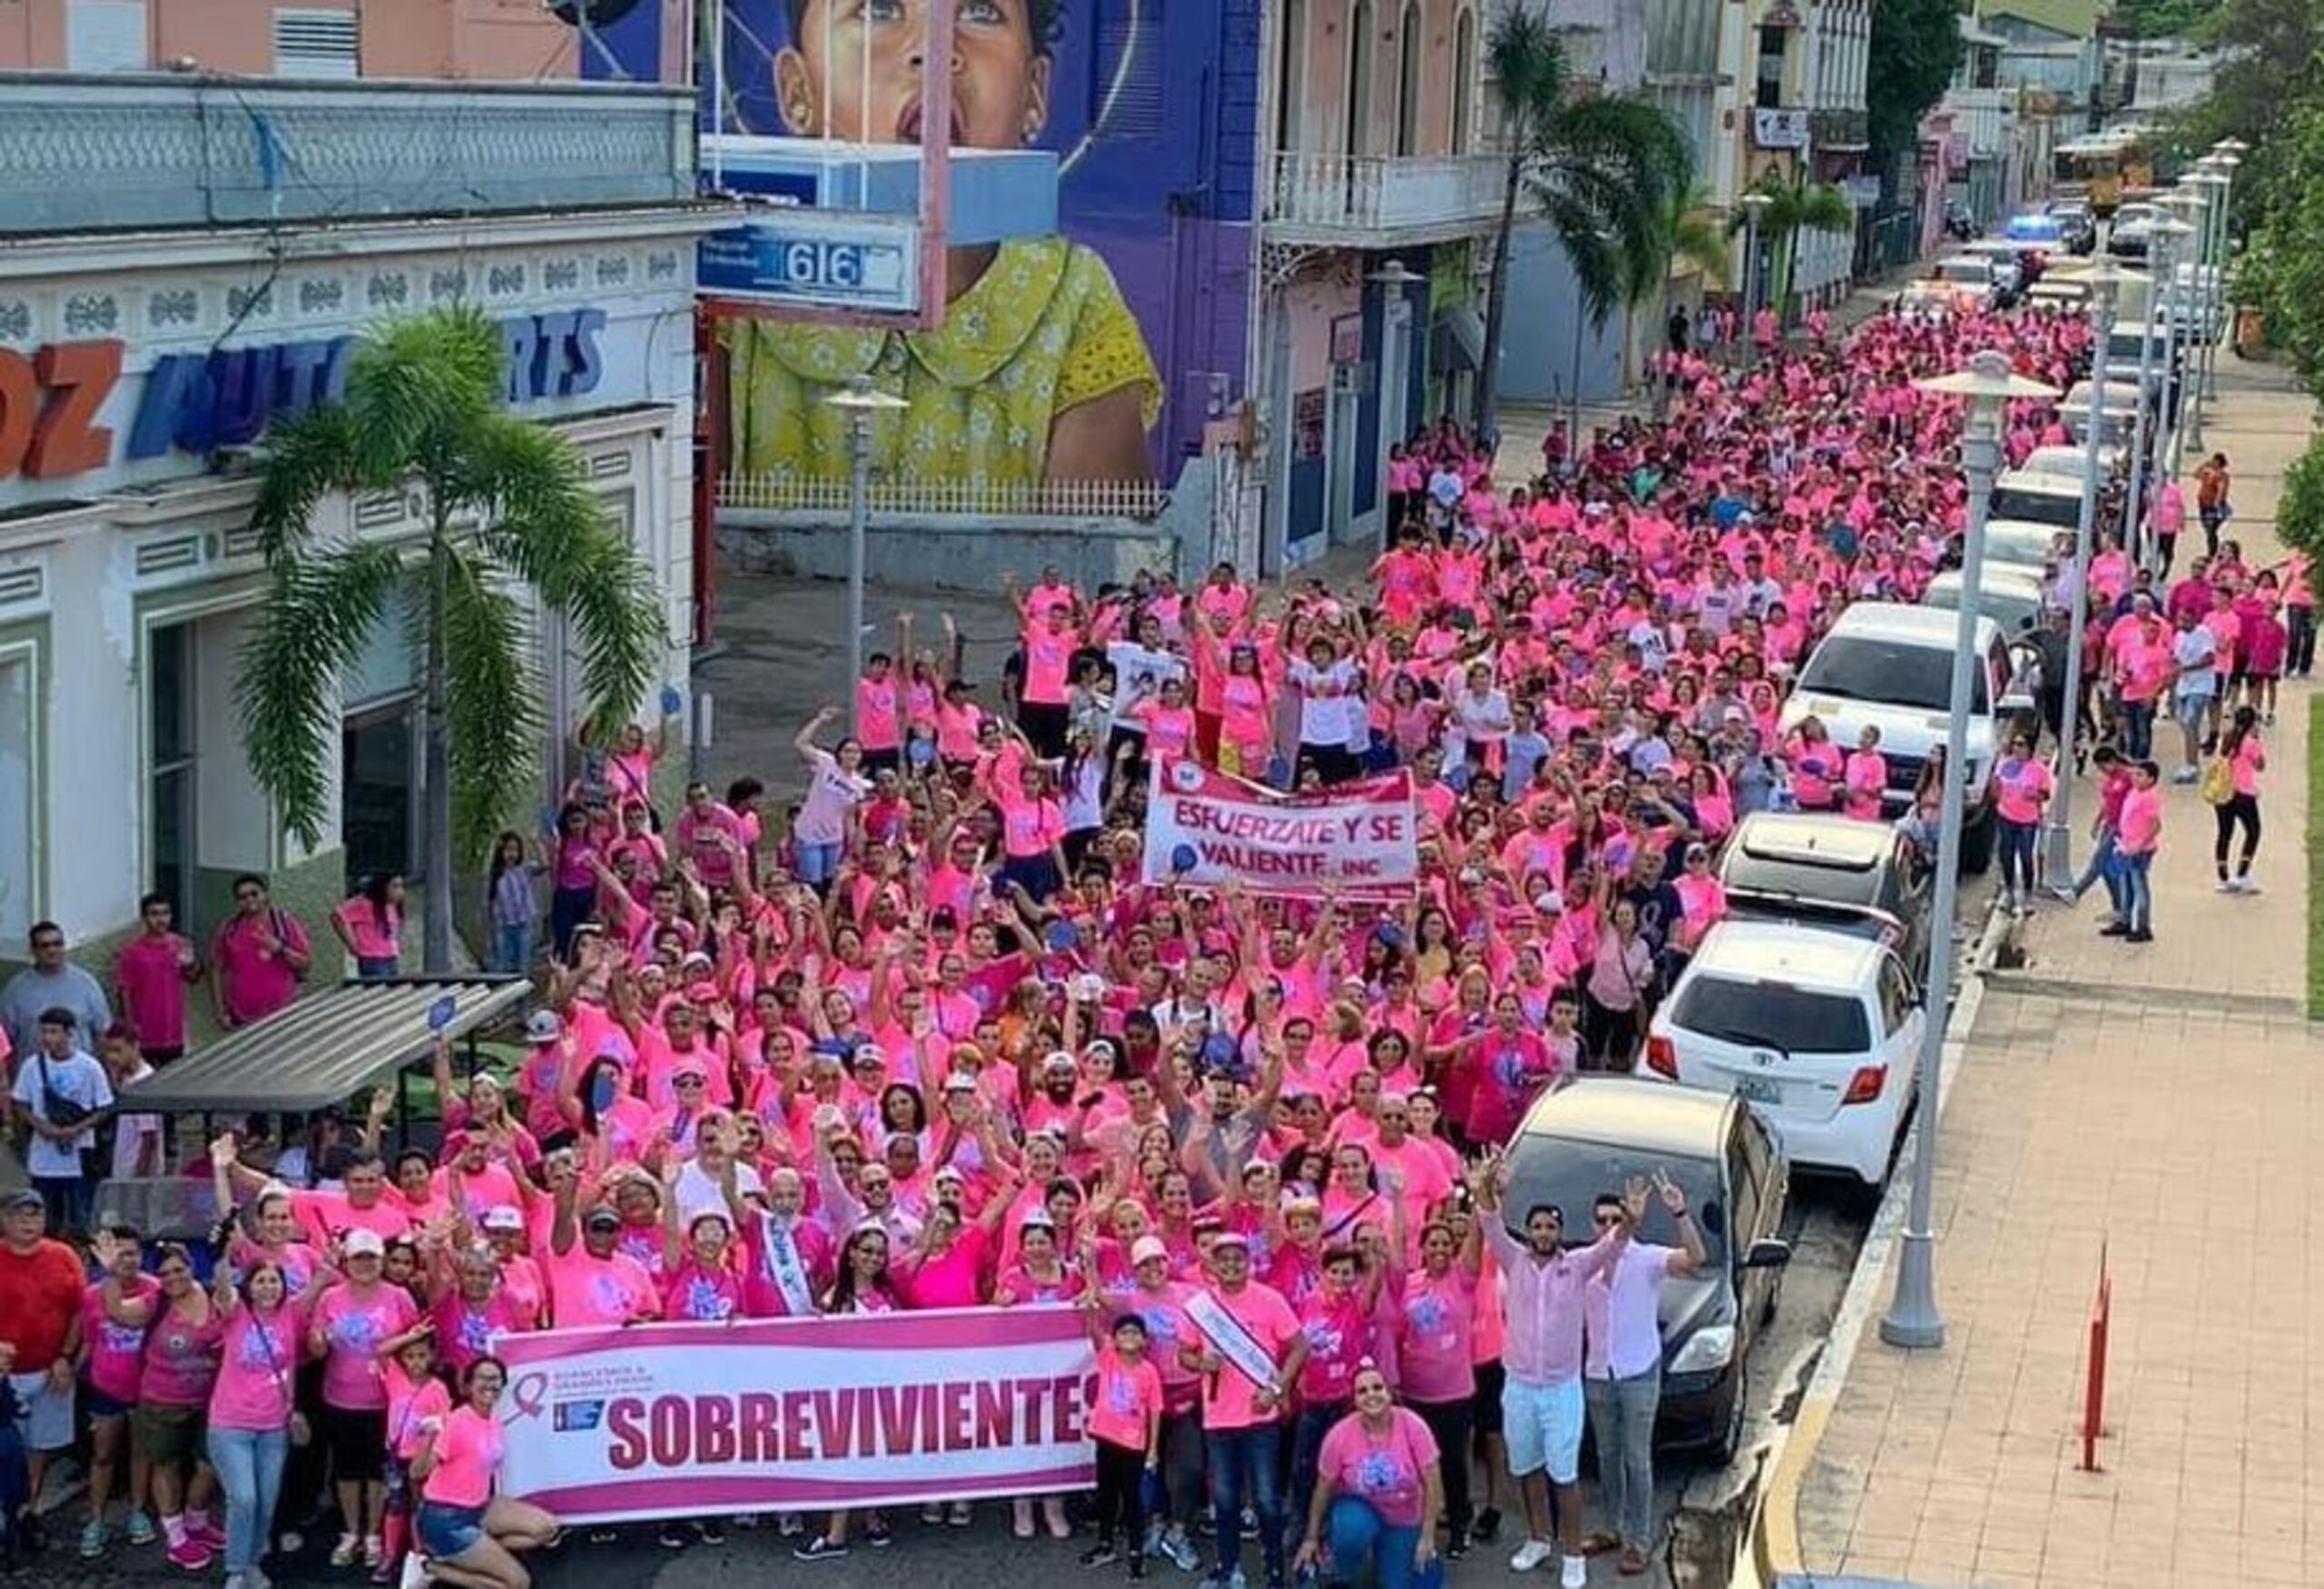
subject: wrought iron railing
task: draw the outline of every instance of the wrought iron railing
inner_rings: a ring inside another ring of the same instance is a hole
[[[1436,226],[1480,222],[1498,213],[1505,166],[1498,157],[1487,154],[1384,157],[1288,153],[1276,155],[1266,219],[1276,223],[1356,232]]]
[[[1102,480],[1005,484],[904,479],[874,479],[868,489],[868,508],[872,513],[983,517],[997,518],[1048,518],[1150,521],[1159,516],[1170,498],[1167,488],[1149,481]],[[726,508],[844,515],[852,509],[852,484],[847,479],[803,478],[784,474],[727,474],[719,480],[718,505]]]

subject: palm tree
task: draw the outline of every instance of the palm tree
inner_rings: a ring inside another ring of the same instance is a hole
[[[1571,94],[1568,55],[1559,33],[1530,9],[1504,10],[1491,27],[1487,46],[1501,108],[1501,138],[1506,162],[1503,202],[1492,252],[1482,351],[1472,420],[1481,434],[1492,431],[1504,318],[1510,242],[1521,194],[1547,217],[1569,255],[1592,329],[1600,328],[1621,299],[1621,287],[1640,258],[1653,253],[1654,217],[1669,191],[1687,183],[1690,159],[1684,133],[1665,113],[1643,101],[1616,96]]]
[[[1852,229],[1856,213],[1846,194],[1837,186],[1812,181],[1803,173],[1795,173],[1787,182],[1768,172],[1753,184],[1753,191],[1766,194],[1770,202],[1758,221],[1760,234],[1769,251],[1768,301],[1777,312],[1779,324],[1789,324],[1788,300],[1798,232],[1805,229],[1841,232]],[[1729,230],[1742,227],[1739,213]]]
[[[289,830],[310,849],[320,841],[340,734],[339,683],[400,591],[413,644],[423,651],[425,970],[451,970],[453,850],[478,859],[537,773],[545,718],[533,657],[534,623],[516,587],[529,587],[542,607],[569,618],[582,658],[583,688],[595,721],[608,727],[626,717],[659,673],[667,636],[651,573],[597,507],[579,458],[560,436],[504,412],[502,338],[479,310],[464,305],[379,325],[354,350],[342,403],[310,410],[271,431],[252,519],[272,586],[257,629],[242,649],[236,696],[251,770]],[[406,548],[318,536],[312,516],[326,494],[417,489],[425,498],[424,555],[408,560]]]
[[[1711,196],[1706,185],[1692,183],[1667,191],[1654,218],[1657,246],[1655,256],[1640,256],[1623,282],[1625,380],[1628,377],[1627,360],[1633,339],[1630,323],[1636,306],[1652,293],[1659,301],[1655,327],[1659,330],[1670,317],[1670,281],[1674,268],[1682,262],[1693,266],[1708,280],[1724,281],[1731,266],[1726,232],[1710,214]]]

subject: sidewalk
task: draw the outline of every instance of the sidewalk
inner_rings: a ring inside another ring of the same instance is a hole
[[[2311,1582],[2310,1553],[2324,1554],[2324,1371],[2309,1350],[2324,1295],[2311,1295],[2308,1227],[2324,1214],[2324,1034],[2303,1020],[2307,686],[2287,688],[2268,746],[2258,897],[2221,896],[2212,890],[2211,813],[2191,787],[2171,790],[2156,881],[2156,943],[2140,947],[2097,936],[2096,908],[2044,907],[2022,929],[2023,967],[1990,979],[1943,1110],[1934,1226],[1945,1347],[1910,1354],[1881,1343],[1876,1323],[1893,1289],[1893,1256],[1864,1289],[1869,1306],[1835,1326],[1835,1375],[1818,1377],[1769,1497],[1764,1564],[1775,1570],[2041,1589],[2167,1582],[2219,1585]],[[2209,439],[2234,460],[2240,513],[2230,530],[2258,564],[2279,556],[2270,523],[2283,467],[2305,443],[2313,406],[2276,372],[2229,360]],[[2079,1419],[2102,1252],[2112,1282],[2112,1329],[2099,1473],[2080,1472]],[[2087,788],[2076,793],[2078,826],[2093,807]]]

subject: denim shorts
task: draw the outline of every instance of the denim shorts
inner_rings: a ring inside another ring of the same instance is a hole
[[[1578,1478],[1579,1458],[1585,1419],[1585,1399],[1580,1377],[1555,1384],[1531,1382],[1511,1376],[1503,1387],[1504,1436],[1511,1472],[1519,1478],[1544,1469],[1552,1484],[1571,1484]]]
[[[487,1535],[484,1522],[486,1505],[464,1506],[423,1500],[415,1521],[415,1532],[422,1554],[432,1559],[457,1559]]]

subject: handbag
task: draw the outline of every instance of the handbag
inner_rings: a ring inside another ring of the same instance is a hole
[[[271,1333],[253,1312],[251,1327],[259,1334],[270,1367],[289,1408],[286,1431],[290,1446],[303,1448],[310,1443],[312,1436],[311,1425],[304,1414],[295,1406],[295,1392],[276,1353]]]
[[[2205,765],[2199,786],[2199,794],[2208,804],[2214,806],[2224,806],[2232,799],[2234,794],[2233,769],[2225,756],[2214,756]]]
[[[42,1112],[50,1125],[67,1129],[78,1126],[87,1120],[94,1111],[59,1091],[54,1084],[48,1055],[42,1051],[38,1056],[42,1093]]]

